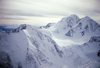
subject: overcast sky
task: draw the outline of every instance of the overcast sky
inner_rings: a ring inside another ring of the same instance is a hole
[[[80,18],[85,16],[89,16],[93,19],[99,23],[100,23],[100,0],[0,0],[0,24],[26,24],[41,25],[47,25],[45,24],[54,22],[56,23],[64,17],[66,17],[72,14],[75,14],[80,17]]]

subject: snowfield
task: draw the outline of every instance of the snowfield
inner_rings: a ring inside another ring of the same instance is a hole
[[[50,23],[45,26],[41,26],[40,28],[34,27],[30,25],[23,24],[17,28],[9,32],[7,32],[0,30],[0,68],[100,68],[100,57],[97,55],[99,50],[100,50],[100,25],[94,21],[94,20],[87,16],[83,18],[80,19],[79,17],[75,15],[71,15],[71,16],[64,18],[60,21],[57,23]]]

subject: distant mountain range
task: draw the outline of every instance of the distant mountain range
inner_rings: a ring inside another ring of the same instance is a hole
[[[19,25],[12,25],[2,24],[1,26],[0,24],[0,29],[4,31],[10,31],[16,28],[18,28]]]

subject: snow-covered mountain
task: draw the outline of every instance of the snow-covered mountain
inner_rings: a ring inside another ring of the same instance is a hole
[[[6,66],[9,68],[11,67],[16,68],[21,68],[19,67],[26,68],[45,68],[43,67],[50,68],[59,68],[59,64],[57,67],[57,63],[54,61],[52,60],[56,57],[57,59],[54,60],[60,59],[61,60],[64,60],[60,58],[64,57],[62,56],[63,52],[61,51],[60,50],[58,44],[48,36],[41,33],[37,28],[33,27],[29,26],[31,25],[27,25],[23,24],[25,25],[21,25],[19,28],[15,29],[8,33],[4,32],[0,32],[0,55],[1,53],[0,63],[1,67]],[[9,56],[9,61],[8,59]],[[4,60],[5,59],[7,60]],[[53,64],[54,63],[56,64]]]
[[[63,35],[74,26],[79,22],[77,21],[80,21],[79,17],[74,14],[72,15],[71,15],[68,17],[62,18],[54,27],[53,26],[54,30],[52,30],[55,36],[58,34],[62,36]]]
[[[71,37],[78,37],[76,38],[80,37],[79,38],[82,36],[89,36],[90,35],[91,36],[96,35],[100,35],[100,25],[92,19],[89,17],[87,16],[83,18],[77,23],[79,24],[77,24],[66,33],[65,35]]]
[[[79,18],[77,15],[73,14],[74,15],[70,15],[69,17],[62,18],[61,21],[60,21],[56,24],[49,27],[50,28],[45,28],[51,32],[51,34],[57,38],[62,39],[71,39],[72,41],[72,39],[76,41],[76,39],[80,39],[88,41],[92,36],[99,36],[100,34],[100,26],[97,22],[90,18],[91,17],[86,16],[82,18]],[[88,40],[85,39],[89,38],[88,39]]]
[[[56,24],[52,23],[48,24],[47,25],[40,28],[34,27],[30,25],[23,24],[17,28],[11,31],[7,32],[0,30],[0,68],[99,68],[100,66],[100,58],[97,54],[100,49],[100,35],[98,31],[99,31],[99,25],[94,21],[90,18],[86,16],[86,17],[79,19],[79,17],[75,15],[71,15],[70,17],[64,18]],[[79,40],[83,38],[85,38],[86,39],[89,34],[89,36],[88,41],[81,40],[80,42],[77,42],[77,37],[74,37],[76,34],[79,35]],[[74,34],[69,37],[69,35],[67,35],[70,30],[71,30],[75,31],[70,34]],[[86,32],[83,34],[79,32],[84,31]]]

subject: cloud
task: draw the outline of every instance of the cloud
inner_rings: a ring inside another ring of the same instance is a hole
[[[34,16],[39,17],[43,17],[43,15],[36,14],[32,13],[26,13],[21,11],[15,10],[5,9],[1,9],[0,7],[1,12],[0,10],[0,15],[11,15],[24,16]]]
[[[6,17],[0,16],[0,19],[12,20],[26,20],[28,19],[17,17],[16,18],[10,17]]]
[[[42,16],[40,17],[45,16],[57,16],[55,15],[59,16],[63,16],[71,14],[76,13],[83,15],[86,15],[91,13],[92,14],[97,12],[93,12],[93,10],[98,11],[99,11],[96,7],[100,6],[99,5],[98,2],[99,4],[99,0],[95,0],[95,1],[93,0],[89,1],[91,0],[86,1],[88,0],[80,0],[82,1],[78,0],[74,0],[74,3],[73,0],[61,0],[63,1],[59,0],[27,0],[29,1],[25,0],[16,0],[12,1],[14,0],[10,0],[5,2],[9,2],[8,3],[7,5],[9,5],[4,7],[7,9],[12,9],[10,14],[14,15],[14,14],[18,15],[27,16],[40,16],[38,17]],[[13,11],[14,10],[16,11]]]
[[[96,13],[100,14],[100,10],[94,10],[93,9],[94,13]]]
[[[0,0],[0,15],[5,16],[3,17],[7,17],[4,19],[10,20],[8,19],[16,20],[20,20],[24,18],[28,20],[28,19],[33,20],[37,23],[37,22],[41,22],[38,20],[41,20],[43,22],[52,22],[51,18],[54,18],[56,21],[55,22],[59,21],[57,20],[59,19],[66,16],[66,17],[70,15],[71,14],[75,14],[79,16],[79,17],[88,16],[92,17],[94,20],[98,21],[100,17],[100,10],[99,8],[100,4],[100,0],[73,0],[75,1],[71,0]],[[48,19],[49,20],[44,20],[44,19]]]

